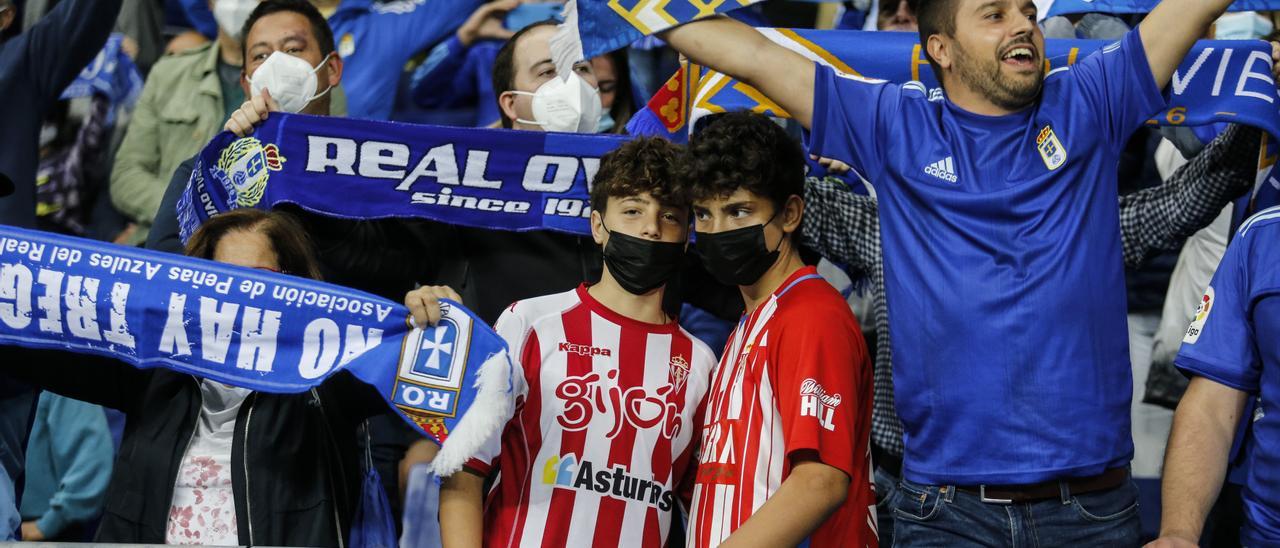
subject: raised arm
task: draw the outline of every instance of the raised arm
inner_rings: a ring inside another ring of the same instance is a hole
[[[1188,237],[1211,223],[1226,205],[1252,187],[1256,176],[1255,167],[1261,131],[1247,126],[1231,125],[1224,133],[1216,138],[1188,163],[1177,170],[1166,183],[1121,197],[1120,212],[1123,253],[1126,267],[1133,268],[1141,266],[1154,252],[1177,250]]]
[[[1146,55],[1157,86],[1162,89],[1169,83],[1173,74],[1195,42],[1204,36],[1213,22],[1226,11],[1232,0],[1162,0],[1140,25],[1139,30]]]
[[[394,51],[399,51],[405,58],[409,58],[430,47],[435,45],[459,28],[475,10],[485,3],[480,0],[427,0],[396,5],[375,6],[371,8],[374,13],[373,28],[390,36],[396,37]]]
[[[1148,547],[1196,547],[1207,516],[1218,495],[1226,473],[1229,452],[1247,397],[1246,393],[1202,377],[1194,377],[1176,411],[1166,454],[1162,484],[1163,501],[1160,538]]]
[[[111,31],[122,4],[122,0],[70,0],[57,4],[34,28],[14,39],[27,41],[28,54],[25,58],[30,68],[31,84],[39,87],[41,99],[46,102],[36,107],[42,113],[47,105],[56,101],[59,95],[94,58],[103,47]]]
[[[799,54],[773,42],[748,25],[724,16],[717,16],[688,23],[669,30],[660,35],[669,44],[693,62],[731,76],[752,86],[774,101],[806,128],[811,128],[813,109],[815,64]]]

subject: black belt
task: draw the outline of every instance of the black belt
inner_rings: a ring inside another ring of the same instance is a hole
[[[990,503],[1005,504],[1030,502],[1058,498],[1063,495],[1062,489],[1064,484],[1069,495],[1103,491],[1116,488],[1124,484],[1129,478],[1128,468],[1113,468],[1098,475],[1081,478],[1054,480],[1031,484],[1017,485],[997,485],[957,486],[957,490],[978,494],[983,502]]]

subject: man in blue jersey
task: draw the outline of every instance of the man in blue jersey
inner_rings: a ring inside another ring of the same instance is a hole
[[[1242,493],[1245,520],[1240,539],[1244,546],[1280,546],[1280,414],[1274,407],[1280,389],[1280,281],[1280,208],[1271,208],[1244,222],[1222,259],[1188,329],[1174,365],[1193,377],[1176,411],[1165,460],[1161,538],[1149,546],[1196,547],[1206,519],[1222,485],[1235,435],[1243,416],[1248,428],[1243,444],[1246,478]]]
[[[1161,91],[1192,44],[1227,7],[1230,0],[1164,0],[1133,33],[1072,66],[1044,74],[1044,44],[1033,0],[919,0],[915,6],[923,48],[946,94],[935,102],[920,83],[897,85],[844,74],[816,64],[727,18],[713,18],[677,27],[663,37],[692,61],[735,77],[761,90],[807,128],[810,153],[847,163],[878,185],[886,296],[891,315],[896,401],[905,432],[903,480],[895,506],[895,539],[903,544],[951,546],[968,544],[1135,545],[1139,539],[1135,490],[1126,470],[1133,453],[1129,412],[1132,383],[1126,336],[1126,306],[1116,201],[1118,155],[1132,132],[1164,107]]]

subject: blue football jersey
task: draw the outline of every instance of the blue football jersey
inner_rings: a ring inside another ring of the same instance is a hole
[[[1185,371],[1256,396],[1249,435],[1244,445],[1246,478],[1243,494],[1246,517],[1242,543],[1249,546],[1272,546],[1280,544],[1280,412],[1274,405],[1280,395],[1280,206],[1264,211],[1244,222],[1227,250],[1200,303],[1174,364]]]
[[[847,162],[875,185],[879,201],[886,295],[893,340],[895,399],[905,432],[904,476],[928,484],[1018,484],[1091,475],[1128,464],[1132,454],[1129,409],[1132,385],[1127,339],[1126,298],[1116,198],[1119,155],[1129,135],[1165,106],[1136,30],[1121,41],[1047,75],[1039,101],[1025,111],[997,117],[969,113],[943,99],[931,101],[922,83],[895,85],[817,68],[813,128],[807,139],[812,153]]]
[[[478,0],[402,0],[376,3],[371,0],[344,0],[328,21],[331,27],[337,53],[345,63],[341,85],[347,95],[348,117],[384,120],[390,116],[401,74],[411,58],[452,34],[482,2]]]

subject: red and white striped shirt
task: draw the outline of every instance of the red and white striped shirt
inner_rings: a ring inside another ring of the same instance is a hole
[[[515,376],[516,408],[500,437],[467,466],[485,474],[496,464],[499,473],[485,507],[484,537],[486,546],[664,546],[679,499],[678,489],[694,467],[692,442],[700,424],[699,409],[707,390],[715,354],[673,322],[661,325],[638,322],[611,311],[590,296],[584,285],[573,291],[516,302],[497,321],[496,330],[507,342],[520,374]]]
[[[871,364],[856,320],[842,297],[810,267],[797,270],[769,299],[743,319],[731,336],[715,373],[707,399],[693,499],[690,510],[688,546],[699,547],[718,546],[775,494],[791,472],[791,455],[800,450],[846,473],[851,480],[846,500],[808,539],[811,546],[877,547],[874,485],[869,448],[872,391]]]

